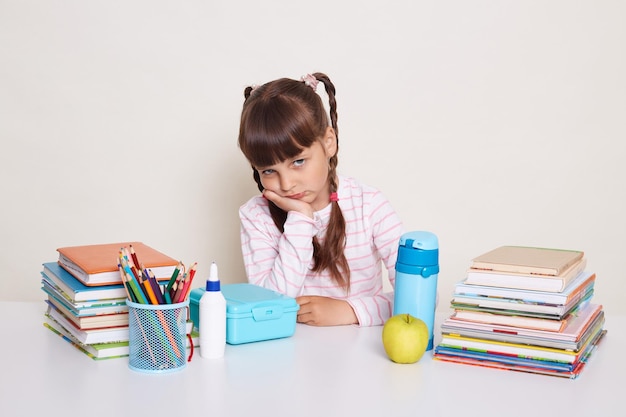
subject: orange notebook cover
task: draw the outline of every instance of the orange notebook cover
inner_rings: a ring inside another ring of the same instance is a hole
[[[118,268],[119,250],[124,247],[132,247],[140,263],[146,268],[150,268],[158,280],[169,279],[178,263],[175,259],[141,242],[121,242],[115,243],[73,246],[58,248],[59,257],[58,264],[86,285],[108,285],[122,283]]]

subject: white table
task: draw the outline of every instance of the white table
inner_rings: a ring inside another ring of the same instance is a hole
[[[381,340],[381,327],[360,328],[349,326],[322,328],[298,325],[292,338],[226,347],[225,358],[217,360],[202,359],[198,353],[182,371],[166,374],[146,374],[130,370],[127,358],[93,361],[43,326],[44,301],[37,303],[0,302],[0,315],[3,319],[3,335],[0,347],[4,365],[0,371],[0,408],[2,416],[139,416],[342,416],[509,416],[624,416],[626,363],[624,357],[626,317],[608,315],[606,327],[608,333],[581,376],[575,380],[483,368],[435,361],[429,351],[418,363],[410,365],[395,364],[386,357]]]

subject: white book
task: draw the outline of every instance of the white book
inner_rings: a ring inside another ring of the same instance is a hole
[[[467,284],[536,291],[553,292],[557,293],[563,291],[569,283],[585,270],[587,261],[586,258],[582,258],[567,269],[558,276],[552,276],[529,273],[518,273],[506,271],[486,270],[471,268],[467,271],[465,282]]]
[[[101,329],[82,330],[78,328],[57,309],[53,305],[48,306],[47,314],[51,317],[71,333],[80,343],[85,344],[105,343],[123,341],[129,341],[129,329],[128,325],[124,326]]]
[[[55,333],[65,338],[70,343],[87,355],[94,359],[103,359],[124,356],[128,356],[129,352],[129,348],[128,341],[111,342],[105,343],[83,344],[67,329],[55,320],[50,315],[46,315],[44,325]]]
[[[45,319],[44,326],[63,338],[69,343],[88,356],[95,360],[123,357],[129,355],[129,342],[125,341],[105,343],[86,344],[82,344],[72,333],[57,322],[50,316],[46,314]],[[192,339],[195,348],[199,346],[199,338],[197,333],[192,333]],[[190,348],[190,343],[188,337],[186,340],[187,348]],[[190,325],[187,330],[191,330]]]
[[[533,317],[543,317],[560,319],[572,311],[579,303],[583,302],[591,297],[594,289],[590,289],[580,296],[564,305],[557,305],[533,302],[529,302],[521,300],[470,295],[455,295],[451,302],[451,307],[455,309],[461,309],[477,311],[488,311],[496,313],[500,312],[512,314],[525,315]]]
[[[582,271],[575,279],[568,284],[562,292],[535,291],[531,290],[517,289],[491,286],[475,285],[468,283],[466,279],[456,284],[454,292],[455,296],[459,295],[464,296],[481,296],[512,299],[525,301],[558,305],[565,305],[573,299],[582,297],[585,290],[593,286],[596,279],[596,274],[588,271]]]

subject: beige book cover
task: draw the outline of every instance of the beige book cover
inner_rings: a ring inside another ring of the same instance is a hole
[[[470,266],[471,268],[506,272],[535,274],[557,276],[565,271],[574,264],[582,259],[584,255],[584,251],[520,246],[502,246],[483,254],[473,259]]]
[[[466,275],[465,284],[476,285],[491,287],[501,287],[511,289],[519,289],[549,292],[560,292],[564,290],[569,283],[573,281],[585,270],[587,262],[584,257],[558,275],[548,275],[533,273],[528,273],[506,272],[491,270],[470,268]]]

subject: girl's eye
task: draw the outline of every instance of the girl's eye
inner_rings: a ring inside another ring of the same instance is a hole
[[[293,163],[294,166],[298,167],[303,165],[305,161],[304,159],[297,159],[299,160],[295,160]]]
[[[265,176],[266,175],[270,175],[275,172],[274,171],[273,169],[266,169],[261,171],[261,174]]]

